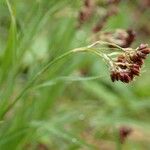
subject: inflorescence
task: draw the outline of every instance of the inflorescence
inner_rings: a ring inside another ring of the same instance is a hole
[[[148,54],[150,54],[150,49],[148,46],[148,44],[140,44],[140,46],[135,49],[129,47],[127,48],[120,47],[120,46],[114,43],[106,42],[102,41],[98,41],[88,46],[87,47],[75,49],[74,52],[91,52],[97,55],[105,60],[105,61],[108,65],[110,69],[110,75],[112,82],[119,81],[120,81],[124,83],[128,83],[132,81],[135,77],[140,75],[141,69]],[[106,53],[101,51],[103,50],[110,50],[114,51],[111,53]],[[100,45],[100,47],[95,47],[96,45]],[[121,52],[118,51],[122,50],[121,51]],[[116,51],[117,49],[117,53]]]
[[[136,50],[129,48],[123,49],[124,51],[123,53],[118,55],[114,61],[112,59],[111,62],[111,68],[110,66],[111,74],[111,79],[114,83],[114,81],[119,81],[119,80],[125,83],[128,83],[133,80],[135,76],[139,76],[140,74],[141,68],[147,55],[150,53],[150,49],[147,44],[141,44]]]

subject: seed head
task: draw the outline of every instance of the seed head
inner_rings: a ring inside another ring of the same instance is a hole
[[[123,144],[128,136],[131,134],[132,130],[131,128],[124,126],[122,127],[120,127],[119,132],[120,142]]]
[[[133,80],[135,76],[139,76],[140,74],[141,68],[147,55],[150,54],[150,49],[147,44],[142,44],[135,50],[128,48],[124,53],[117,56],[116,61],[113,61],[113,68],[111,65],[111,80],[114,82],[119,80],[125,83],[128,83]]]
[[[136,35],[134,31],[130,29],[126,30],[122,29],[117,29],[117,30],[109,32],[101,32],[97,35],[99,36],[96,36],[96,40],[100,40],[109,42],[114,43],[120,46],[120,47],[127,48],[133,43],[136,37]],[[101,30],[104,26],[107,20],[107,18],[111,15],[106,15],[99,23],[98,21],[98,24],[94,27],[93,32],[97,32],[96,33]],[[112,13],[110,13],[111,14],[112,16]],[[112,47],[114,46],[109,46]],[[115,13],[114,14],[115,16]]]

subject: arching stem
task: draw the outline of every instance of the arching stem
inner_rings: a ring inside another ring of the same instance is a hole
[[[103,53],[98,52],[94,49],[90,48],[93,46],[89,46],[87,47],[83,47],[74,49],[65,53],[60,56],[59,56],[53,60],[47,63],[47,65],[46,65],[34,76],[33,77],[27,84],[24,88],[19,94],[13,101],[13,102],[8,105],[3,111],[0,115],[0,118],[1,120],[4,119],[4,118],[8,111],[14,107],[16,103],[20,100],[23,95],[24,97],[24,95],[33,85],[38,78],[52,66],[56,63],[60,61],[62,59],[73,54],[80,52],[88,52],[93,53],[100,57],[106,59],[104,60],[110,61],[110,59]]]

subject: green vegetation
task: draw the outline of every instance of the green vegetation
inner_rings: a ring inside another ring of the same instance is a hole
[[[77,0],[0,0],[0,150],[97,150],[122,150],[150,150],[150,121],[149,117],[150,111],[150,56],[146,61],[142,71],[141,75],[129,84],[118,82],[113,83],[110,79],[109,71],[104,61],[97,56],[90,53],[79,53],[67,56],[55,63],[55,60],[62,57],[71,50],[80,47],[84,47],[93,43],[93,34],[91,29],[99,16],[92,17],[92,19],[83,24],[79,29],[78,24],[78,15],[83,5],[83,1]],[[137,38],[132,47],[136,48],[141,43],[150,43],[149,39],[150,35],[150,29],[148,24],[150,19],[150,9],[143,6],[146,9],[138,11],[139,7],[140,1],[136,0],[134,3],[129,1],[119,3],[118,7],[119,11],[116,15],[110,17],[106,23],[102,31],[114,31],[115,29],[122,28],[126,29],[131,28],[135,30],[137,34]],[[132,129],[131,133],[122,145],[119,138],[119,132],[121,127],[128,127]],[[104,10],[105,6],[99,8],[99,13]]]

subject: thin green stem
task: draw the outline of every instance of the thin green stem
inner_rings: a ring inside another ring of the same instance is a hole
[[[38,72],[28,83],[24,88],[14,100],[13,102],[8,105],[8,107],[6,107],[6,108],[2,113],[0,116],[1,119],[3,119],[6,114],[18,101],[26,92],[26,91],[30,89],[34,83],[38,78],[38,77],[42,74],[47,70],[48,70],[48,68],[52,66],[52,65],[56,63],[60,60],[66,57],[67,56],[68,56],[74,53],[75,51],[73,50],[71,51],[69,51],[58,57],[52,61],[51,61]],[[78,49],[78,51],[81,51],[81,49]],[[77,52],[77,49],[76,50]]]
[[[87,47],[91,48],[89,47],[93,47],[98,44],[103,45],[112,46],[117,48],[123,51],[125,51],[124,48],[123,48],[118,45],[114,43],[102,41],[96,41],[96,42],[89,46]]]
[[[86,47],[77,48],[67,52],[58,57],[51,61],[46,65],[34,76],[33,77],[27,84],[24,88],[14,100],[14,101],[7,106],[1,114],[0,117],[2,120],[6,114],[20,99],[32,86],[37,79],[46,71],[54,64],[58,62],[62,59],[77,52],[89,52],[93,53],[102,58],[111,66],[113,65],[111,60],[108,55],[98,51],[94,48],[93,47],[97,44],[101,44],[101,45],[105,44],[106,45],[110,45],[122,50],[123,49],[119,46],[113,43],[111,43],[100,41],[98,41],[93,44]]]
[[[107,55],[110,57],[113,56],[117,56],[123,54],[123,52],[113,52]]]
[[[68,56],[74,54],[72,53],[81,52],[91,52],[101,57],[103,57],[105,56],[97,52],[96,51],[96,50],[86,47],[80,47],[82,48],[77,48],[67,52],[58,57],[52,61],[51,61],[40,70],[27,84],[24,88],[14,100],[13,102],[8,105],[8,107],[6,107],[2,113],[1,112],[0,118],[3,119],[8,111],[19,101],[22,96],[24,96],[24,95],[32,86],[37,79],[46,71],[53,65],[58,62],[62,59]]]

